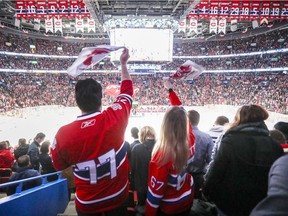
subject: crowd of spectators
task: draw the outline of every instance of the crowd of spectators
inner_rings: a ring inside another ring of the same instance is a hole
[[[188,106],[200,106],[209,104],[242,105],[248,103],[255,103],[263,106],[268,110],[281,113],[287,113],[287,96],[288,88],[286,71],[279,72],[247,73],[204,73],[198,79],[188,82],[174,81],[175,88],[179,94],[182,101]],[[72,79],[65,73],[24,73],[0,72],[0,112],[7,112],[19,108],[46,105],[54,105],[75,106],[74,95],[74,85],[76,80]],[[288,29],[284,29],[237,40],[204,41],[200,42],[182,42],[174,44],[174,56],[185,56],[214,55],[240,53],[246,53],[256,51],[263,51],[288,47],[287,35]],[[62,42],[31,38],[26,35],[14,35],[0,31],[0,51],[7,51],[21,53],[30,53],[52,55],[64,55],[77,56],[82,47],[93,46],[96,44]],[[285,67],[288,59],[287,53],[278,53],[239,57],[193,59],[193,61],[203,66],[207,70],[247,69]],[[160,106],[169,104],[161,95],[166,94],[162,87],[162,77],[170,75],[167,73],[158,73],[147,75],[133,75],[133,81],[139,90],[133,99],[138,102],[138,111],[158,112],[166,109]],[[48,70],[62,71],[67,69],[75,60],[74,58],[69,59],[15,56],[0,54],[0,69]],[[110,84],[120,84],[119,75],[108,71],[117,70],[117,65],[115,65],[107,58],[95,65],[92,69],[101,70],[106,73],[88,73],[81,76],[92,76],[97,80],[101,82],[104,88]],[[161,65],[161,70],[173,72],[187,59],[174,58],[172,62]],[[104,105],[110,104],[114,98],[104,93]],[[144,105],[156,105],[160,107],[143,108]]]
[[[236,57],[228,58],[213,58],[193,59],[194,62],[198,64],[203,66],[207,70],[218,70],[241,69],[249,69],[266,68],[281,67],[285,66],[288,61],[288,57],[287,53],[278,53],[274,54],[267,54],[260,56],[259,55],[255,56]],[[7,69],[14,69],[37,70],[58,70],[62,71],[67,70],[68,67],[72,65],[75,60],[74,58],[70,59],[44,58],[37,58],[18,56],[14,56],[0,55],[0,68]],[[117,65],[113,65],[109,59],[105,59],[100,63],[93,66],[92,70],[103,70],[101,71],[117,70]],[[173,59],[173,61],[165,64],[161,65],[161,70],[172,71],[176,70],[180,65],[184,63],[187,59]]]
[[[262,105],[268,110],[280,113],[287,113],[288,96],[287,94],[288,90],[287,75],[281,72],[277,73],[267,73],[205,73],[201,75],[196,80],[190,81],[174,80],[174,87],[183,103],[188,106],[200,106],[212,104],[232,105],[236,106],[251,103]],[[74,89],[75,79],[71,79],[67,74],[61,73],[56,74],[46,73],[37,74],[29,73],[0,73],[0,80],[2,81],[0,102],[1,112],[3,112],[17,108],[51,105],[76,106],[74,98]],[[168,94],[163,87],[162,80],[164,76],[168,76],[168,73],[159,73],[151,75],[133,75],[132,77],[135,87],[139,89],[134,96],[134,101],[138,102],[138,110],[143,110],[140,106],[149,105],[155,105],[162,106],[169,104],[167,100],[163,95]],[[116,73],[104,74],[87,73],[79,76],[78,80],[87,77],[92,77],[102,83],[104,88],[103,95],[104,99],[103,101],[104,105],[108,105],[114,100],[113,96],[105,94],[105,88],[110,84],[120,84],[119,75]],[[159,111],[152,108],[148,111]]]
[[[231,54],[252,52],[257,51],[263,51],[281,48],[288,48],[288,42],[287,40],[288,28],[280,30],[269,32],[251,37],[243,38],[235,40],[219,40],[215,41],[187,42],[185,41],[174,43],[173,50],[173,56],[186,56],[209,55]],[[99,42],[91,43],[69,42],[69,40],[66,42],[54,41],[32,38],[25,34],[21,35],[15,35],[1,31],[0,32],[0,50],[21,53],[32,53],[51,55],[78,55],[82,48],[92,46],[98,45]]]

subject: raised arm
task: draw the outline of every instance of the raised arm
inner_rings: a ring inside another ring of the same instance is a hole
[[[176,93],[174,92],[172,88],[172,84],[169,79],[165,79],[164,82],[164,86],[167,90],[168,88],[169,94],[169,98],[171,105],[176,106],[181,106],[182,104]]]
[[[126,48],[125,47],[120,57],[121,69],[121,78],[122,82],[124,80],[131,80],[130,74],[128,72],[127,66],[127,62],[130,56],[129,54],[129,50]]]

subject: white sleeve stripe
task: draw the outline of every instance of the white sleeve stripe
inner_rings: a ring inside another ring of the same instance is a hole
[[[152,207],[154,208],[158,208],[159,206],[160,205],[155,205],[153,204],[147,199],[148,204]]]
[[[191,188],[189,191],[187,191],[180,196],[172,199],[162,199],[163,201],[168,202],[176,202],[180,200],[185,197],[190,195],[192,191],[191,192]]]
[[[116,98],[123,97],[124,97],[129,100],[130,104],[132,104],[133,100],[131,96],[127,94],[121,94]]]
[[[151,187],[148,187],[149,193],[151,193],[153,197],[158,198],[162,198],[164,196],[162,195],[158,195],[152,192],[153,191],[149,188]]]

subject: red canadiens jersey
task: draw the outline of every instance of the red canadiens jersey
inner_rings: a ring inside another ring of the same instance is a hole
[[[51,148],[53,163],[57,170],[62,170],[73,164],[73,169],[76,188],[75,200],[77,208],[84,213],[94,213],[112,210],[124,203],[128,195],[128,170],[129,168],[126,148],[124,144],[124,136],[131,110],[133,89],[131,80],[126,80],[121,82],[120,94],[112,105],[102,112],[97,112],[80,116],[73,122],[60,128],[57,133],[53,144]]]
[[[149,166],[148,189],[146,205],[146,216],[152,216],[157,215],[158,208],[160,208],[162,212],[173,215],[190,209],[193,203],[194,194],[193,187],[193,179],[191,175],[184,170],[179,175],[173,167],[172,161],[163,166],[158,166],[155,160],[159,155],[159,151],[151,160]],[[190,156],[187,162],[191,161],[194,154],[194,146],[195,140],[192,129],[191,124],[189,128],[190,148]],[[183,105],[174,91],[173,90],[169,95],[171,105],[178,106]]]

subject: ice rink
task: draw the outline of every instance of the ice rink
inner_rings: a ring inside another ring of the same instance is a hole
[[[69,108],[58,106],[44,106],[46,107],[26,108],[18,112],[17,116],[0,116],[0,141],[5,140],[9,140],[12,146],[16,145],[19,138],[26,138],[28,141],[33,139],[38,132],[42,132],[46,134],[46,138],[52,142],[57,131],[61,126],[75,120],[77,116],[81,114],[79,109],[77,107],[73,108]],[[217,116],[224,115],[228,117],[230,121],[233,121],[234,116],[238,107],[226,106],[218,106],[210,105],[212,106],[194,107],[185,107],[186,110],[193,109],[197,110],[200,114],[200,120],[199,129],[206,132],[213,124]],[[151,126],[156,130],[156,134],[158,137],[162,119],[165,113],[147,113],[141,114],[139,113],[135,116],[131,116],[126,130],[125,139],[130,142],[132,141],[130,134],[130,130],[133,126],[140,128],[147,125]],[[279,121],[284,121],[288,122],[288,115],[270,113],[270,116],[266,123],[269,129],[272,129],[274,124]]]

